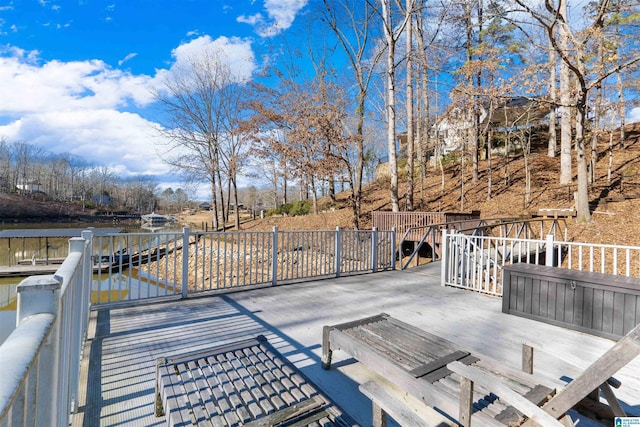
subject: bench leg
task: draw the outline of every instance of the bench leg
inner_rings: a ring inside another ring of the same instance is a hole
[[[159,380],[159,366],[166,364],[166,358],[157,358],[156,361],[156,370],[155,393],[155,406],[154,411],[156,417],[161,417],[165,415],[160,391]]]
[[[331,330],[330,326],[323,326],[322,349],[322,369],[329,370],[331,366],[332,351],[330,347],[330,343],[329,336]]]
[[[374,401],[372,401],[372,411],[373,409],[372,423],[373,427],[386,427],[386,414],[384,410]]]
[[[471,417],[473,410],[473,393],[474,385],[472,381],[465,377],[461,377],[460,388],[460,396],[459,419],[461,425],[465,427],[471,427]]]
[[[534,348],[526,344],[522,344],[522,371],[528,374],[533,374],[534,356]]]

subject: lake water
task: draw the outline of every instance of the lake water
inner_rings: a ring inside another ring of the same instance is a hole
[[[19,239],[11,239],[11,248],[8,247],[7,239],[0,239],[0,265],[16,265],[19,260],[30,259],[34,256],[38,258],[65,258],[68,254],[68,238],[57,239],[51,238],[47,240],[49,245],[48,249],[43,239]],[[0,344],[6,339],[15,328],[17,303],[16,287],[25,278],[21,277],[0,278]],[[117,224],[103,223],[41,223],[33,224],[11,223],[0,223],[0,230],[12,229],[41,229],[64,228],[122,228],[122,232],[149,232],[149,229],[141,228],[139,223],[131,222]],[[147,281],[139,281],[136,277],[129,278],[125,269],[118,279],[124,281],[138,293],[147,291],[149,295],[155,295],[157,290]],[[100,286],[94,279],[92,300],[96,301]],[[162,228],[162,231],[170,231],[181,230],[180,224],[175,226]],[[103,273],[101,278],[105,278]]]

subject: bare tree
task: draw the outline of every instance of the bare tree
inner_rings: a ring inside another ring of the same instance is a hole
[[[199,56],[190,58],[186,66],[174,69],[164,82],[165,89],[155,93],[156,97],[165,108],[166,116],[161,133],[169,139],[170,145],[163,155],[165,161],[186,176],[198,180],[206,179],[210,183],[213,212],[213,229],[223,227],[227,218],[222,183],[223,177],[234,182],[241,169],[238,157],[242,152],[238,148],[245,140],[236,133],[240,119],[237,115],[244,110],[240,104],[242,85],[231,73],[230,67],[221,53],[213,50],[205,50]]]
[[[565,11],[566,5],[565,0],[561,0],[557,7],[552,0],[544,0],[545,12],[534,10],[523,0],[515,0],[525,10],[545,29],[554,49],[575,79],[576,83],[575,95],[572,99],[561,93],[561,100],[563,111],[570,108],[575,111],[575,134],[576,158],[578,181],[576,197],[576,206],[578,221],[591,221],[591,214],[589,209],[587,155],[585,145],[587,103],[589,94],[602,80],[640,61],[640,55],[636,49],[627,49],[624,56],[620,57],[600,73],[594,73],[588,67],[588,53],[589,45],[603,29],[607,17],[611,12],[609,8],[610,0],[601,0],[596,4],[594,12],[590,17],[590,24],[580,31],[571,31]],[[556,35],[555,27],[560,26],[560,36]],[[570,44],[571,50],[564,45],[565,40]]]
[[[395,72],[396,68],[395,51],[397,42],[411,17],[414,4],[414,0],[407,2],[408,8],[403,13],[403,18],[398,25],[394,18],[396,10],[402,10],[402,5],[396,0],[395,4],[390,0],[380,0],[380,4],[381,8],[379,12],[382,20],[386,45],[387,60],[386,75],[386,108],[387,130],[387,149],[389,161],[389,166],[391,178],[390,183],[390,193],[392,212],[399,212],[398,181],[398,174],[396,144],[396,116],[395,87],[396,81]]]
[[[336,36],[340,45],[347,56],[357,84],[355,115],[356,117],[355,134],[352,138],[356,147],[356,154],[354,172],[352,177],[354,214],[353,221],[355,230],[359,228],[359,217],[361,213],[362,185],[366,151],[364,129],[366,109],[366,100],[369,93],[370,83],[374,75],[374,69],[384,51],[375,45],[372,53],[370,41],[374,32],[372,24],[375,14],[375,10],[369,2],[362,2],[358,0],[324,0],[324,19]]]

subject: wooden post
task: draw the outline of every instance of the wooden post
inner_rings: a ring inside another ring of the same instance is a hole
[[[372,401],[372,423],[373,427],[386,427],[387,423],[386,422],[386,414],[384,410],[379,406],[377,402]]]
[[[329,334],[330,336],[331,326],[323,326],[323,332],[322,339],[323,337],[322,348],[322,360],[321,358],[322,365],[322,369],[329,370],[331,366],[332,352],[330,346],[330,339]]]
[[[460,388],[460,401],[459,420],[463,427],[471,427],[471,417],[473,410],[473,382],[469,379],[465,377],[461,377]]]
[[[522,371],[529,374],[533,374],[533,366],[534,348],[526,344],[522,344]]]

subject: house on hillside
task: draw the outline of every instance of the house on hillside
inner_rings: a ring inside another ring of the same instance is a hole
[[[38,192],[43,192],[44,187],[43,186],[43,185],[38,182],[34,181],[31,182],[27,181],[20,181],[16,184],[16,188],[20,191],[19,192],[23,194],[28,194]]]
[[[487,102],[480,105],[480,128],[488,127],[495,133],[508,134],[514,130],[531,129],[542,126],[548,126],[548,118],[550,111],[550,105],[540,99],[521,97],[512,97],[505,100],[493,107]],[[432,128],[432,136],[438,142],[443,154],[462,149],[465,142],[470,138],[470,133],[474,128],[474,118],[467,112],[456,106],[451,106]]]
[[[514,136],[514,131],[531,130],[548,127],[550,104],[540,99],[521,97],[513,97],[502,100],[497,106],[492,106],[488,103],[480,104],[480,123],[481,129],[487,128],[493,131],[493,149],[491,153],[504,152],[507,147],[511,151],[517,151],[522,149],[521,143]],[[474,129],[474,119],[468,112],[456,106],[450,106],[440,118],[436,119],[432,117],[428,119],[429,138],[423,138],[423,145],[421,151],[415,146],[414,153],[417,163],[435,159],[435,155],[445,155],[462,149],[467,141],[474,137],[471,133]],[[398,159],[407,158],[407,132],[397,134]],[[390,176],[388,160],[382,158],[376,169],[376,179]],[[404,174],[403,167],[399,165],[399,173]],[[420,152],[423,156],[422,160],[417,157]],[[509,146],[504,143],[508,138]],[[484,151],[482,155],[487,156]]]

